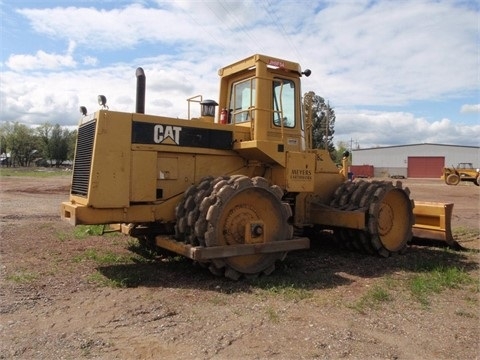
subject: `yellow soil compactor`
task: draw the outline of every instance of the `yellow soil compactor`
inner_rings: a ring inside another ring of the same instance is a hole
[[[202,112],[200,118],[179,119],[145,114],[145,75],[142,68],[137,68],[136,111],[132,113],[110,111],[106,106],[89,116],[83,107],[83,116],[79,124],[70,198],[61,204],[61,217],[73,224],[117,224],[117,228],[124,233],[137,238],[145,245],[151,244],[188,257],[207,266],[212,273],[236,279],[243,275],[252,276],[272,273],[277,260],[283,260],[289,251],[309,248],[311,241],[322,241],[317,235],[309,239],[306,234],[318,234],[317,229],[331,231],[337,241],[353,249],[386,257],[403,251],[414,235],[453,242],[450,227],[452,204],[414,203],[400,181],[348,181],[344,170],[339,171],[326,150],[312,148],[311,121],[304,113],[300,79],[311,74],[310,70],[302,71],[298,63],[262,55],[255,55],[219,69],[220,83],[219,103],[197,97],[189,99],[200,102]],[[105,96],[99,96],[100,105],[105,105]],[[343,170],[348,157],[345,153]]]

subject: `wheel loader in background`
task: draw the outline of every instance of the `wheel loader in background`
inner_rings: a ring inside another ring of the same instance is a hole
[[[459,163],[456,167],[452,166],[451,168],[446,167],[443,169],[443,173],[442,177],[447,185],[458,185],[462,181],[473,182],[475,185],[480,186],[480,169],[474,168],[472,163]]]
[[[311,241],[322,241],[318,236],[306,237],[320,229],[333,232],[335,239],[350,248],[385,257],[404,250],[414,234],[421,237],[453,241],[450,228],[452,204],[414,203],[400,181],[348,181],[345,172],[348,154],[345,154],[343,168],[340,173],[326,149],[312,149],[311,116],[304,116],[300,78],[311,74],[310,70],[302,71],[298,63],[262,55],[254,55],[219,70],[220,82],[219,103],[195,97],[202,109],[200,118],[179,119],[145,114],[145,75],[142,68],[137,69],[136,113],[112,112],[105,107],[105,96],[98,96],[104,108],[88,115],[83,107],[84,115],[79,124],[70,198],[61,204],[61,217],[73,224],[117,224],[117,228],[124,233],[139,239],[142,244],[151,244],[185,256],[205,265],[212,273],[234,279],[271,273],[277,260],[283,260],[289,251],[309,248]]]

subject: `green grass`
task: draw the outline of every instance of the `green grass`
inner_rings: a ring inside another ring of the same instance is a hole
[[[270,282],[268,278],[263,278],[263,277],[254,281],[255,286],[261,289],[261,294],[267,295],[282,296],[285,300],[290,301],[298,301],[306,299],[313,297],[313,292],[307,289],[301,284],[297,284],[293,282],[289,282],[287,281],[283,282],[279,281],[274,282]]]
[[[61,231],[56,233],[58,239],[62,242],[64,242],[71,239],[70,233]]]
[[[408,287],[413,297],[427,308],[430,304],[430,298],[435,294],[437,294],[447,289],[458,289],[468,285],[476,284],[476,291],[478,291],[478,281],[473,278],[464,270],[453,266],[435,265],[434,264],[430,265],[426,264],[423,268],[419,269],[419,273],[410,278],[408,282]]]
[[[94,248],[89,248],[73,258],[73,262],[78,263],[88,261],[94,262],[97,266],[97,270],[88,276],[88,280],[101,286],[119,288],[134,287],[143,281],[149,280],[152,275],[152,268],[148,265],[153,261],[135,253],[131,252],[123,254],[111,251],[100,251]]]
[[[117,231],[108,231],[108,228],[101,225],[77,225],[69,231],[60,231],[56,233],[57,239],[61,242],[72,240],[78,240],[85,239],[91,236],[116,237],[116,236],[121,237],[121,233]]]
[[[224,306],[228,305],[228,297],[224,296],[225,295],[216,294],[216,295],[210,298],[209,301],[211,303],[214,305],[219,306]]]
[[[60,176],[66,176],[71,177],[72,171],[66,171],[62,169],[52,168],[31,167],[27,168],[8,168],[2,167],[0,170],[0,177],[16,176],[27,177],[42,178]]]
[[[380,285],[376,284],[371,288],[358,300],[352,304],[347,306],[361,313],[365,313],[367,309],[377,309],[381,304],[392,301],[393,297],[386,288]],[[388,287],[392,286],[387,284]]]
[[[17,283],[26,284],[26,283],[30,283],[34,281],[38,278],[38,274],[21,270],[23,271],[18,271],[11,275],[7,276],[7,280]]]
[[[423,263],[404,279],[395,280],[388,277],[383,279],[380,283],[376,284],[355,302],[347,305],[349,307],[361,313],[366,313],[369,309],[374,310],[383,304],[394,301],[398,295],[405,292],[411,296],[413,300],[421,304],[422,307],[427,308],[430,306],[431,299],[437,294],[449,289],[466,289],[478,294],[480,290],[480,283],[470,275],[462,268],[440,264],[436,261],[432,261]],[[460,309],[458,315],[463,316],[470,316],[471,314]]]
[[[467,240],[474,239],[480,237],[480,229],[476,229],[467,227],[459,226],[461,227],[456,227],[452,229],[452,233],[455,239]]]
[[[107,277],[103,275],[99,272],[97,271],[88,276],[88,280],[99,285],[104,287],[121,288],[126,288],[130,286],[131,281],[129,277],[126,277],[122,279],[118,279],[116,278],[112,279]]]
[[[78,225],[73,228],[73,235],[75,239],[82,239],[86,238],[90,236],[118,236],[121,234],[118,232],[112,232],[107,231],[107,228],[103,225]]]
[[[132,257],[129,255],[120,255],[110,251],[102,253],[98,252],[97,250],[92,248],[86,250],[81,254],[74,257],[73,262],[79,262],[89,260],[93,261],[100,265],[106,265],[121,264],[128,263],[132,261]]]
[[[103,225],[78,225],[73,228],[73,234],[75,239],[82,239],[86,238],[90,236],[101,236],[103,233],[103,229],[104,229]]]
[[[271,307],[269,307],[266,309],[266,313],[269,320],[273,323],[279,323],[280,319],[280,317],[277,311]]]

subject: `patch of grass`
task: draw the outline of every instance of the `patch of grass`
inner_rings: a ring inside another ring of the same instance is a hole
[[[88,276],[88,280],[97,284],[101,286],[107,287],[118,288],[125,288],[131,286],[129,285],[130,281],[128,277],[127,277],[123,279],[118,279],[116,278],[112,279],[107,277],[103,275],[99,272],[97,271]]]
[[[158,254],[158,250],[151,247],[149,247],[141,245],[138,239],[130,237],[127,241],[127,246],[128,250],[146,259],[152,260],[155,259]]]
[[[121,254],[110,251],[99,251],[94,248],[89,248],[73,258],[74,262],[92,261],[98,265],[97,271],[89,276],[88,280],[102,286],[119,288],[134,287],[145,281],[148,281],[151,277],[155,278],[154,269],[149,265],[153,261],[136,254],[129,253],[125,254]]]
[[[80,225],[73,228],[74,239],[82,239],[91,236],[101,236],[103,233],[103,229],[104,229],[103,225]]]
[[[220,306],[224,306],[228,304],[227,297],[218,295],[216,295],[209,299],[209,302],[213,304],[213,305]]]
[[[79,240],[87,238],[91,236],[116,237],[123,235],[119,232],[108,231],[104,225],[78,225],[74,227],[70,231],[66,231],[57,232],[57,238],[62,242],[74,239]]]
[[[472,295],[468,295],[465,297],[465,301],[470,304],[473,305],[477,305],[479,301],[479,299],[477,295],[480,291],[479,286],[480,288],[480,285],[478,281],[477,282],[473,288],[472,291],[474,293],[473,297]]]
[[[273,309],[274,308],[269,307],[266,309],[266,313],[269,320],[274,323],[279,323],[280,319],[278,312]]]
[[[290,282],[278,282],[272,283],[267,280],[264,280],[264,278],[259,278],[254,281],[254,284],[260,288],[261,288],[264,294],[268,294],[276,296],[281,295],[286,301],[298,301],[313,297],[313,292],[307,289],[301,284],[297,284]]]
[[[468,237],[476,237],[480,236],[480,229],[471,228],[467,227],[459,226],[461,227],[456,227],[452,229],[452,234],[456,237],[461,237],[459,238]]]
[[[459,242],[460,244],[464,244],[470,242],[477,242],[480,237],[480,229],[476,228],[471,228],[461,226],[463,227],[456,227],[452,229],[452,233],[455,240]]]
[[[58,238],[60,242],[64,242],[71,239],[71,234],[66,232],[61,231],[63,232],[58,232],[56,233],[57,237]]]
[[[376,309],[379,305],[383,303],[392,301],[393,299],[392,295],[382,286],[378,285],[375,285],[367,291],[361,298],[349,306],[354,309],[361,313],[365,313],[367,309]]]
[[[99,253],[97,250],[92,248],[86,250],[81,254],[73,258],[73,262],[79,262],[87,260],[93,261],[101,265],[106,265],[119,264],[131,262],[131,256],[124,255],[120,255],[112,252]]]
[[[410,279],[409,278],[408,285],[409,289],[414,298],[420,302],[424,306],[430,306],[430,297],[434,294],[439,293],[446,289],[455,289],[460,288],[465,285],[474,284],[476,281],[464,270],[456,267],[450,266],[428,264],[421,269],[419,274],[417,274]]]
[[[7,280],[17,283],[26,284],[26,283],[30,283],[36,280],[39,276],[37,273],[35,273],[27,271],[18,271],[13,274],[7,276]]]
[[[98,269],[97,273],[91,275],[90,280],[94,281],[104,286],[115,287],[136,287],[142,284],[148,283],[152,281],[156,282],[159,278],[158,272],[154,264],[136,263],[131,262],[127,264],[119,264],[103,266]]]
[[[70,177],[72,173],[71,171],[67,171],[63,169],[51,168],[37,168],[34,167],[30,168],[0,168],[0,177],[7,176],[15,176],[28,177],[43,178],[59,176],[66,176]]]
[[[82,239],[86,238],[90,236],[118,236],[121,234],[117,232],[105,232],[105,226],[103,225],[79,225],[73,228],[73,235],[75,239]]]

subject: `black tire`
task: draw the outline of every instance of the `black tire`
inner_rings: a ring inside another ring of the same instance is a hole
[[[451,185],[457,185],[459,184],[461,179],[460,178],[457,174],[451,174],[447,176],[446,181],[445,179],[446,184]]]
[[[334,231],[336,241],[349,249],[360,249],[369,254],[376,254],[387,257],[393,254],[403,252],[412,238],[413,214],[413,203],[410,199],[408,188],[403,189],[400,180],[394,186],[391,182],[381,181],[357,181],[355,185],[347,185],[343,184],[338,188],[330,205],[340,210],[361,210],[366,212],[366,230],[338,229]]]
[[[244,176],[236,176],[224,181],[219,182],[209,197],[204,199],[201,206],[200,215],[195,226],[196,234],[200,238],[205,228],[204,237],[206,246],[219,246],[243,244],[246,236],[245,232],[246,226],[250,221],[260,221],[264,226],[265,234],[268,233],[268,238],[260,238],[266,242],[284,240],[293,238],[293,226],[288,222],[293,212],[288,204],[281,201],[283,191],[277,186],[269,186],[268,181],[260,177],[251,178]],[[226,277],[236,280],[243,275],[248,277],[263,274],[269,275],[275,268],[275,261],[285,259],[286,251],[277,253],[259,254],[231,257],[212,260],[211,272],[215,274],[222,274]]]

